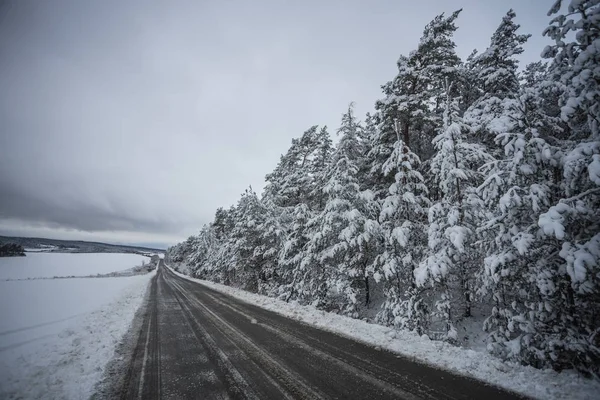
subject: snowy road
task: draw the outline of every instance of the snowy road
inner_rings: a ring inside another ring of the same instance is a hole
[[[170,398],[174,399],[195,398],[213,399],[236,398],[265,399],[310,399],[323,398],[346,399],[455,399],[480,398],[488,400],[514,398],[518,397],[490,386],[416,363],[396,355],[317,329],[243,302],[177,276],[162,266],[151,284],[150,302],[124,384],[120,390],[121,398]]]

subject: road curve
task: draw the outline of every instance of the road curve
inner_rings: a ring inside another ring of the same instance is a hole
[[[149,304],[131,361],[119,392],[122,399],[400,399],[482,399],[486,400],[520,398],[512,393],[420,364],[386,351],[381,351],[360,343],[312,327],[240,301],[196,283],[180,278],[161,265],[151,284]]]

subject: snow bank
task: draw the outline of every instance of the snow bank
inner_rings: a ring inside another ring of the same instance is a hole
[[[174,271],[177,275],[260,307],[334,333],[397,353],[420,362],[466,376],[472,377],[532,397],[542,399],[596,399],[600,390],[600,382],[586,379],[573,371],[556,372],[551,370],[541,370],[499,360],[484,352],[455,347],[444,342],[433,341],[410,332],[400,331],[331,313],[327,313],[310,306],[303,306],[247,292],[240,289],[193,278]]]
[[[0,280],[36,278],[49,278],[57,276],[83,276],[97,274],[103,274],[123,270],[149,262],[149,258],[141,255],[131,254],[103,253],[27,253],[26,257],[0,257]]]
[[[136,311],[142,303],[149,281],[155,272],[149,274],[123,278],[46,280],[0,282],[0,398],[52,398],[87,399],[92,393],[95,384],[101,379],[106,365],[113,356],[115,349],[130,326]]]

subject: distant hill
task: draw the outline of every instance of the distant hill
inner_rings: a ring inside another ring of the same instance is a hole
[[[136,254],[159,253],[164,253],[165,249],[160,249],[138,246],[118,245],[96,242],[77,241],[40,238],[14,237],[0,236],[0,245],[10,243],[18,244],[27,250],[32,250],[40,252],[80,253],[131,253]]]

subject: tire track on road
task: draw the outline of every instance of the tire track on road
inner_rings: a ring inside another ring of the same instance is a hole
[[[218,367],[217,377],[224,383],[228,393],[232,398],[236,398],[252,400],[258,400],[258,398],[247,382],[237,369],[232,364],[228,357],[217,345],[214,340],[193,315],[188,304],[179,297],[186,298],[180,293],[175,293],[174,289],[173,294],[183,311],[186,319],[186,323],[194,333],[197,341],[201,343],[213,364]]]
[[[188,301],[196,306],[198,311],[202,311],[212,322],[214,326],[240,350],[247,356],[252,363],[256,366],[256,370],[262,372],[267,380],[280,391],[281,398],[294,399],[305,399],[326,398],[325,394],[311,387],[302,377],[283,365],[282,362],[263,350],[246,335],[235,327],[224,320],[195,298],[191,298],[184,293],[185,289],[178,284],[174,284]]]
[[[224,302],[208,294],[205,294],[209,297],[220,304],[238,313],[251,321],[254,320],[256,324],[278,336],[283,341],[291,343],[309,353],[313,353],[317,357],[322,358],[324,362],[333,363],[346,370],[350,373],[360,377],[395,397],[410,400],[417,400],[425,396],[429,399],[433,399],[440,398],[443,394],[439,392],[432,394],[421,390],[417,393],[409,393],[397,384],[387,379],[379,372],[385,370],[376,365],[365,360],[356,359],[356,356],[342,350],[335,352],[331,352],[332,348],[313,337],[309,335],[305,335],[301,336],[294,332],[277,325],[270,322],[261,322],[236,306]],[[398,374],[394,374],[396,378],[403,380],[403,387],[407,384],[417,385],[417,383],[406,381],[404,376]]]

